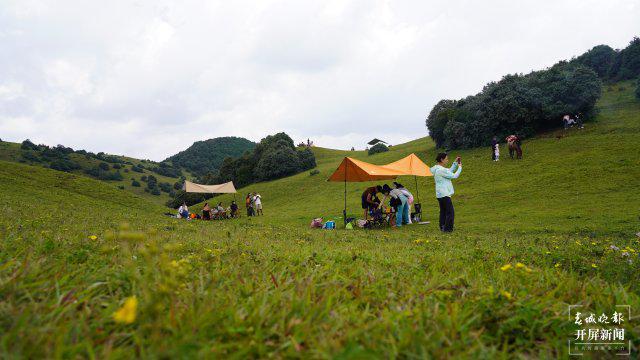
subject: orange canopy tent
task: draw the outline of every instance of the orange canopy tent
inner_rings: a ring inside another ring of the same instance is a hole
[[[416,194],[419,203],[419,193],[417,181],[417,176],[433,176],[428,166],[413,153],[404,158],[386,165],[383,167],[405,172],[408,176],[413,174],[416,188]]]
[[[360,182],[380,180],[394,179],[398,176],[403,175],[403,172],[368,163],[348,157],[345,157],[337,169],[326,181],[344,182],[344,200],[343,219],[346,224],[346,182]]]
[[[346,222],[346,182],[360,182],[395,179],[399,176],[432,176],[428,167],[413,152],[411,155],[392,163],[385,165],[376,165],[368,163],[348,157],[345,157],[336,170],[326,181],[344,182],[344,202],[343,217]]]

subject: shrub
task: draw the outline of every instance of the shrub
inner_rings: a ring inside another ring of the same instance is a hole
[[[120,164],[116,163],[112,165],[112,168],[115,169],[121,169],[122,167]]]
[[[105,162],[100,162],[98,166],[101,170],[108,171],[110,168],[109,164]]]
[[[179,169],[172,167],[167,164],[163,162],[161,163],[160,163],[158,167],[155,167],[150,170],[160,175],[167,176],[165,177],[177,178],[182,175],[182,171]]]
[[[155,188],[151,190],[151,194],[154,195],[159,196],[157,195],[161,195],[161,193],[159,189],[157,188]]]
[[[140,182],[136,181],[137,180],[132,180],[131,185],[131,186],[136,187],[141,187],[141,186]]]
[[[34,150],[38,151],[39,149],[40,148],[28,139],[25,139],[21,144],[21,149],[24,150]]]
[[[74,171],[72,170],[80,169],[80,165],[72,161],[64,159],[57,159],[51,163],[49,167],[52,169],[60,171],[69,172]]]
[[[42,161],[43,160],[39,157],[32,151],[23,150],[20,157],[26,161],[34,162],[38,163]]]
[[[140,173],[143,173],[143,169],[142,167],[137,165],[133,165],[131,168],[132,171]]]
[[[141,181],[146,182],[147,182],[147,177],[148,176],[144,175],[142,176],[141,177]]]
[[[177,190],[181,190],[182,188],[183,183],[181,182],[175,182],[173,185],[173,189]]]
[[[166,182],[163,182],[158,184],[159,189],[163,192],[169,193],[172,189],[172,185],[171,184]]]
[[[373,155],[373,154],[385,152],[389,150],[387,146],[382,143],[377,143],[368,150],[368,155]]]
[[[296,149],[287,147],[280,147],[273,150],[267,151],[261,158],[256,167],[255,172],[258,179],[263,180],[268,180],[275,179],[295,174],[300,171],[301,165]]]
[[[118,188],[122,190],[126,189],[125,188],[123,185],[119,185]]]
[[[316,169],[315,169],[311,171],[310,172],[310,176],[312,176],[316,175],[320,173],[320,171]]]
[[[638,77],[637,82],[635,94],[638,99],[640,99],[640,77]]]
[[[157,180],[153,175],[149,175],[147,178],[147,186],[149,189],[153,189],[156,188],[157,184]]]

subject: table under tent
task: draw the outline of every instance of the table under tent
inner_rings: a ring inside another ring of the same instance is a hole
[[[416,191],[416,200],[414,207],[417,213],[421,213],[421,203],[420,205],[417,177],[433,176],[428,166],[413,153],[405,157],[389,164],[381,165],[372,164],[349,157],[345,157],[338,167],[334,172],[327,180],[331,182],[344,182],[344,201],[343,218],[346,225],[347,220],[347,182],[363,182],[385,180],[393,180],[400,176],[414,176]]]

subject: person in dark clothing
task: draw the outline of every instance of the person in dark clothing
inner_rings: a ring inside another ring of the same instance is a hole
[[[364,209],[364,219],[366,219],[369,210],[374,209],[378,207],[380,203],[375,201],[377,198],[377,193],[382,193],[382,186],[378,185],[367,188],[362,194],[361,199],[362,208]]]
[[[235,201],[232,201],[230,207],[231,213],[231,217],[235,218],[238,217],[238,206]]]

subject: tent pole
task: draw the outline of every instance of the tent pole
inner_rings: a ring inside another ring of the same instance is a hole
[[[343,220],[346,227],[346,202],[347,184],[347,164],[345,160],[345,166],[344,185],[344,203],[343,216]],[[345,159],[346,161],[346,156]]]
[[[416,188],[416,191],[418,203],[420,203],[419,190],[417,182],[417,176],[414,175],[415,184]]]

